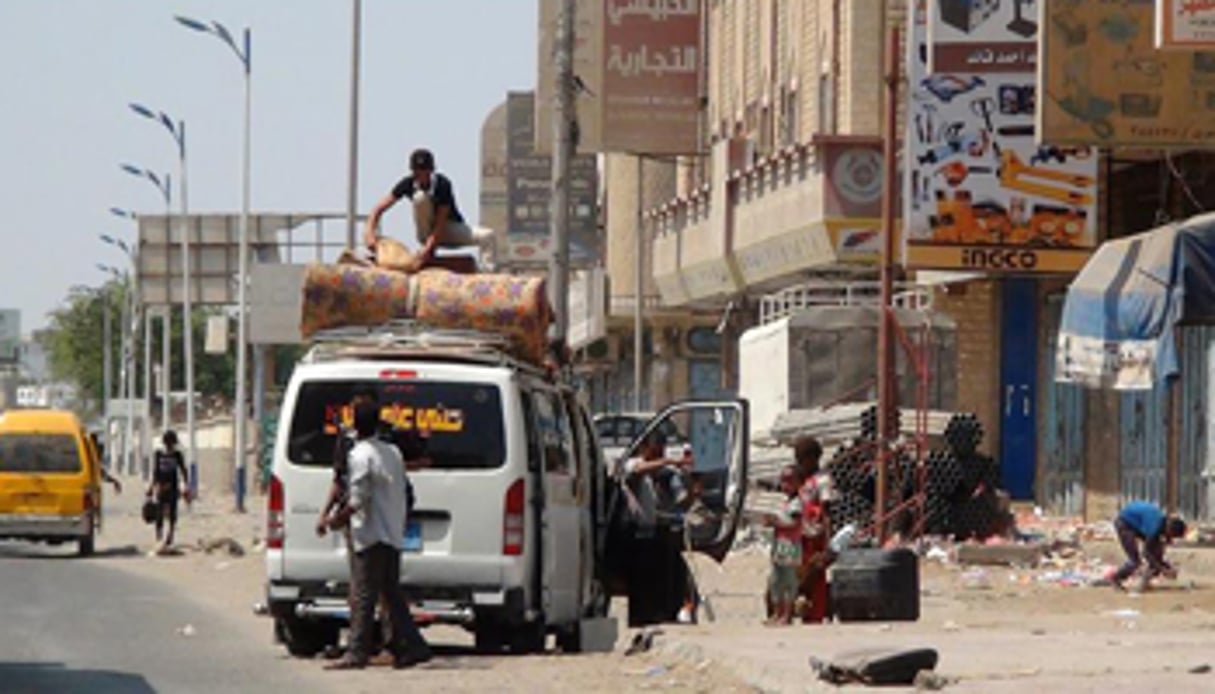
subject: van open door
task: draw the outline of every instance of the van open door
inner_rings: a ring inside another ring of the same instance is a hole
[[[618,459],[608,461],[605,508],[600,530],[603,534],[606,581],[613,595],[629,594],[627,564],[637,537],[637,495],[625,472],[627,460],[646,457],[643,447],[652,433],[659,433],[667,444],[673,430],[688,442],[678,452],[664,445],[662,455],[675,464],[677,456],[691,455],[691,466],[672,465],[654,478],[658,523],[682,533],[684,548],[705,554],[719,562],[724,560],[731,547],[742,516],[747,486],[749,413],[747,401],[740,399],[684,401],[670,405],[652,419]],[[658,455],[656,447],[649,455]]]

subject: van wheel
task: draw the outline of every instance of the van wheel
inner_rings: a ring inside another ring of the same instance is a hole
[[[511,654],[522,655],[544,652],[546,643],[546,633],[542,622],[525,623],[512,628],[509,638],[509,646]]]
[[[506,644],[502,628],[496,624],[490,623],[488,624],[474,624],[474,646],[477,653],[482,654],[501,654]]]
[[[86,534],[78,540],[78,556],[83,557],[87,557],[93,554],[95,549],[94,538],[94,520],[90,517],[88,522],[88,526],[86,530]]]
[[[279,618],[274,621],[277,634],[286,647],[289,654],[295,657],[312,658],[331,646],[337,646],[340,631],[336,623],[309,621],[291,618]]]
[[[571,654],[580,653],[582,650],[579,624],[576,623],[571,626],[560,629],[556,635],[556,642],[559,649],[564,653]]]

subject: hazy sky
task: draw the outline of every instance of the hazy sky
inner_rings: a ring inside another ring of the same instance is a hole
[[[134,224],[110,215],[110,206],[160,213],[164,205],[153,185],[118,170],[123,161],[177,176],[175,146],[165,129],[130,112],[126,103],[136,100],[187,122],[190,211],[239,211],[242,84],[238,60],[220,40],[185,29],[172,20],[174,14],[222,22],[235,34],[246,25],[253,29],[253,144],[252,211],[345,211],[351,0],[0,0],[0,242],[0,307],[21,308],[24,333],[41,326],[72,284],[99,284],[105,279],[94,263],[125,263],[120,251],[97,240],[101,232],[133,241]],[[511,90],[534,88],[536,61],[536,0],[363,0],[359,207],[364,214],[404,171],[407,153],[422,144],[435,150],[439,168],[453,177],[461,209],[474,220],[477,212],[479,130],[486,113]],[[393,210],[383,228],[400,239],[412,237],[405,211]]]

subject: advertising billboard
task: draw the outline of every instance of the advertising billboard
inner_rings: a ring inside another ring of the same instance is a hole
[[[1097,154],[1089,147],[1038,146],[1034,120],[1038,92],[1033,71],[986,70],[930,73],[928,67],[929,3],[919,2],[907,45],[909,90],[903,194],[905,262],[911,268],[1008,273],[1073,273],[1081,268],[1097,243]],[[1025,40],[1020,31],[1027,28],[995,10],[983,21],[992,26],[987,35],[995,45],[1013,45]],[[941,0],[933,9],[943,23],[955,4]]]
[[[1154,25],[1155,0],[1127,0],[1123,2],[1072,2],[1064,0],[1042,0],[1039,81],[1046,96],[1036,104],[1040,140],[1056,144],[1078,144],[1108,147],[1208,147],[1215,138],[1215,52],[1163,52],[1156,49]]]
[[[535,149],[535,97],[533,92],[515,92],[508,94],[506,112],[506,180],[507,230],[505,243],[497,260],[499,266],[519,267],[547,264],[550,250],[550,206],[552,182],[552,158],[548,155],[538,154]],[[597,201],[598,191],[598,172],[596,155],[580,154],[571,159],[570,224],[569,232],[571,264],[584,266],[594,264],[599,254]]]

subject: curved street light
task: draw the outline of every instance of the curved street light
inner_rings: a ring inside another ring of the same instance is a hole
[[[191,492],[197,493],[198,476],[197,472],[193,340],[192,315],[192,292],[188,208],[186,141],[185,121],[181,120],[176,121],[164,112],[154,110],[135,101],[128,105],[134,113],[161,124],[169,133],[177,144],[179,161],[179,193],[181,216],[181,244],[183,291],[183,332],[182,339],[183,345],[186,394],[187,456],[189,467]],[[145,169],[143,175],[148,177]]]
[[[209,23],[176,14],[175,19],[181,25],[194,31],[215,36],[228,45],[242,65],[244,78],[244,109],[241,168],[241,212],[239,230],[238,272],[237,285],[238,316],[234,421],[235,425],[234,457],[235,477],[234,489],[237,511],[244,511],[247,408],[247,317],[248,255],[251,161],[250,147],[251,137],[251,31],[247,26],[243,31],[243,48],[238,45],[231,32],[217,20]]]

